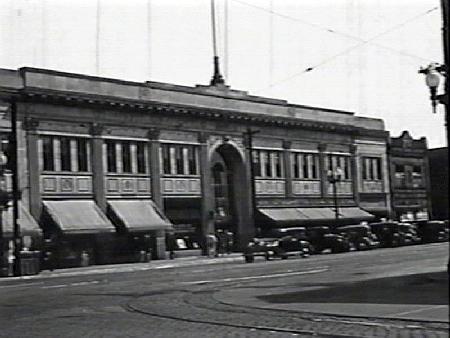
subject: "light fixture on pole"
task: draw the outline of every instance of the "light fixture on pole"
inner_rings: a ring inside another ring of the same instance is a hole
[[[428,66],[419,70],[419,73],[425,74],[425,81],[430,91],[430,99],[432,104],[433,112],[434,114],[436,111],[436,107],[438,103],[445,104],[443,105],[448,105],[448,97],[447,93],[441,94],[436,94],[441,81],[441,76],[446,76],[447,74],[445,66],[433,63]]]
[[[341,181],[343,174],[341,167],[337,167],[333,170],[328,170],[327,173],[327,178],[328,182],[332,185],[333,192],[333,196],[335,212],[335,216],[336,226],[338,225],[339,213],[338,207],[337,190],[337,183]]]

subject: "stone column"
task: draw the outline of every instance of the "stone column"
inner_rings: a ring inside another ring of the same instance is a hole
[[[327,193],[327,183],[328,185],[327,176],[327,168],[325,167],[326,163],[326,159],[325,161],[326,155],[325,153],[326,149],[326,144],[322,143],[318,145],[319,155],[319,167],[321,186],[321,197],[324,198],[328,197]]]
[[[283,156],[284,160],[285,180],[285,196],[287,197],[291,197],[293,196],[292,189],[292,174],[291,155],[290,150],[291,146],[291,142],[289,141],[284,140],[283,143]]]
[[[103,140],[101,137],[103,130],[103,126],[95,123],[93,123],[91,127],[92,143],[91,159],[92,169],[92,184],[94,200],[102,211],[105,213],[106,211],[107,204],[105,188],[105,169],[103,165]]]
[[[208,145],[207,143],[209,134],[202,132],[199,133],[200,153],[200,164],[201,186],[202,195],[201,206],[201,216],[202,236],[204,240],[207,234],[214,234],[214,195],[212,190],[211,181],[211,173],[209,160],[208,155]],[[205,250],[205,246],[203,244],[204,254],[206,254]]]
[[[159,135],[160,137],[160,130],[153,128],[148,131],[147,136],[149,140],[148,145],[148,164],[151,186],[151,193],[152,199],[155,204],[160,210],[164,210],[164,206],[161,189],[160,146]],[[166,249],[165,240],[165,230],[159,230],[154,232],[155,240],[155,253],[156,259],[165,259],[165,253]]]
[[[359,189],[360,176],[360,172],[358,169],[357,161],[358,159],[357,150],[357,146],[353,143],[351,146],[350,144],[351,162],[351,173],[352,177],[353,195],[356,204],[359,206],[360,202]]]
[[[38,221],[40,220],[42,209],[42,199],[40,189],[40,178],[39,155],[38,141],[39,137],[37,130],[39,123],[36,119],[27,119],[24,123],[24,128],[26,132],[26,144],[28,156],[28,166],[29,198],[29,209],[32,216]]]

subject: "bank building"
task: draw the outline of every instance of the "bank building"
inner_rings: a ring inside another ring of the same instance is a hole
[[[40,242],[52,242],[59,254],[61,267],[79,265],[81,255],[88,255],[94,264],[133,261],[142,252],[151,253],[152,259],[164,259],[166,255],[166,233],[174,230],[179,252],[202,253],[205,236],[221,229],[234,235],[234,250],[238,250],[257,234],[261,226],[356,224],[360,222],[389,216],[391,212],[387,150],[389,135],[382,120],[358,116],[350,112],[292,104],[287,101],[257,96],[219,84],[192,87],[154,82],[141,83],[33,68],[21,68],[17,70],[0,69],[1,125],[2,139],[6,140],[11,129],[11,111],[13,104],[17,120],[18,182],[20,192],[19,213],[20,235],[24,238],[23,245],[32,246]],[[11,238],[11,208],[3,211],[3,237]],[[3,186],[9,186],[7,170],[3,172]],[[337,182],[330,179],[330,173],[339,175]]]

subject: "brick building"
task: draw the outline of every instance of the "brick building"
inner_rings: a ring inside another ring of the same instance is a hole
[[[431,214],[431,204],[429,196],[430,192],[429,172],[429,168],[427,152],[427,142],[425,138],[413,139],[407,131],[404,131],[399,137],[390,139],[389,154],[391,180],[392,208],[394,218],[400,220],[407,220],[428,219]]]

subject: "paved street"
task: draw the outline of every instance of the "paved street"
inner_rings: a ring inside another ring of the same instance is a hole
[[[307,337],[311,336],[336,337],[448,337],[448,281],[445,269],[448,258],[448,243],[442,243],[342,254],[328,254],[278,261],[257,260],[254,264],[245,264],[238,255],[215,259],[183,259],[103,267],[96,267],[50,272],[29,278],[8,278],[0,280],[0,337]]]

